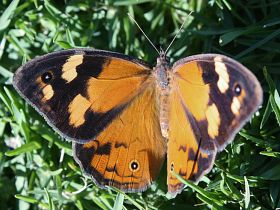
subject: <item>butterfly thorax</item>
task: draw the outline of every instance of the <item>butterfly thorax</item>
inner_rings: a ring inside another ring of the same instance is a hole
[[[171,74],[169,62],[164,53],[161,53],[157,60],[157,64],[155,68],[154,69],[154,75],[156,79],[157,93],[159,109],[160,119],[160,123],[162,136],[168,139],[168,133],[169,127],[168,123],[169,111],[169,98],[171,86],[170,85],[171,78]]]
[[[171,69],[169,64],[169,60],[166,56],[164,52],[161,52],[159,57],[157,59],[157,64],[155,68],[154,69],[154,74],[156,78],[158,87],[163,90],[169,88],[170,76],[170,69]]]

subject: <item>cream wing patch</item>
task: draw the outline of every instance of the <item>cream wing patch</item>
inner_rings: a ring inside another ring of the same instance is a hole
[[[218,137],[219,132],[220,120],[220,116],[216,105],[214,104],[213,104],[209,106],[206,111],[206,117],[208,124],[208,133],[210,137],[214,139],[217,135]]]
[[[91,103],[84,97],[80,94],[76,96],[70,104],[68,108],[68,111],[70,115],[69,121],[71,125],[75,126],[73,127],[78,127],[84,123],[85,122],[85,118],[84,115],[91,105]]]
[[[229,74],[228,74],[226,65],[223,62],[221,57],[218,56],[214,58],[215,66],[215,70],[219,77],[217,85],[221,93],[225,93],[229,87]]]
[[[42,90],[43,96],[43,100],[49,100],[53,97],[54,93],[53,89],[51,85],[46,85]]]
[[[239,114],[240,107],[241,105],[237,97],[234,97],[232,102],[231,105],[231,109],[234,114],[237,115]]]
[[[83,63],[83,55],[73,55],[68,58],[66,63],[63,65],[62,70],[62,78],[68,82],[68,83],[70,82],[77,77],[77,74],[76,67]]]

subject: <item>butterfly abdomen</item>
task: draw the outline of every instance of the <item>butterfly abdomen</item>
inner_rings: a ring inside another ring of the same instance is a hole
[[[167,139],[168,139],[169,126],[168,122],[169,118],[169,102],[168,97],[169,99],[169,94],[160,94],[159,96],[160,114],[160,124],[162,136]]]

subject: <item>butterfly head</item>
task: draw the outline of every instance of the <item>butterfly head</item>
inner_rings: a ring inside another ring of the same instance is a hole
[[[167,67],[170,63],[170,56],[169,58],[166,54],[166,50],[165,52],[160,46],[159,57],[157,59],[157,66],[162,65],[167,65]]]

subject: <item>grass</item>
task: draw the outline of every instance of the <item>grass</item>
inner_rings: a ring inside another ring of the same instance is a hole
[[[198,0],[183,1],[123,0],[84,1],[72,0],[58,1],[36,0],[1,0],[0,5],[0,175],[0,209],[146,209],[271,209],[280,208],[280,98],[278,90],[280,79],[280,28],[280,0],[275,0],[212,0],[208,1]],[[129,20],[128,11],[135,18],[156,46],[166,48],[190,11],[194,11],[187,22],[184,30],[168,52],[172,62],[180,58],[193,54],[211,52],[225,54],[238,60],[254,72],[259,79],[264,89],[264,102],[260,110],[236,137],[233,143],[227,146],[225,150],[219,154],[212,171],[197,185],[183,180],[187,186],[183,193],[170,200],[166,195],[165,170],[162,171],[156,183],[144,193],[132,194],[124,194],[113,188],[102,190],[97,187],[88,179],[84,179],[78,166],[73,160],[70,143],[62,139],[49,128],[41,117],[20,98],[11,85],[13,72],[26,61],[36,56],[62,49],[84,46],[120,52],[138,57],[155,64],[157,54],[135,25]]]

